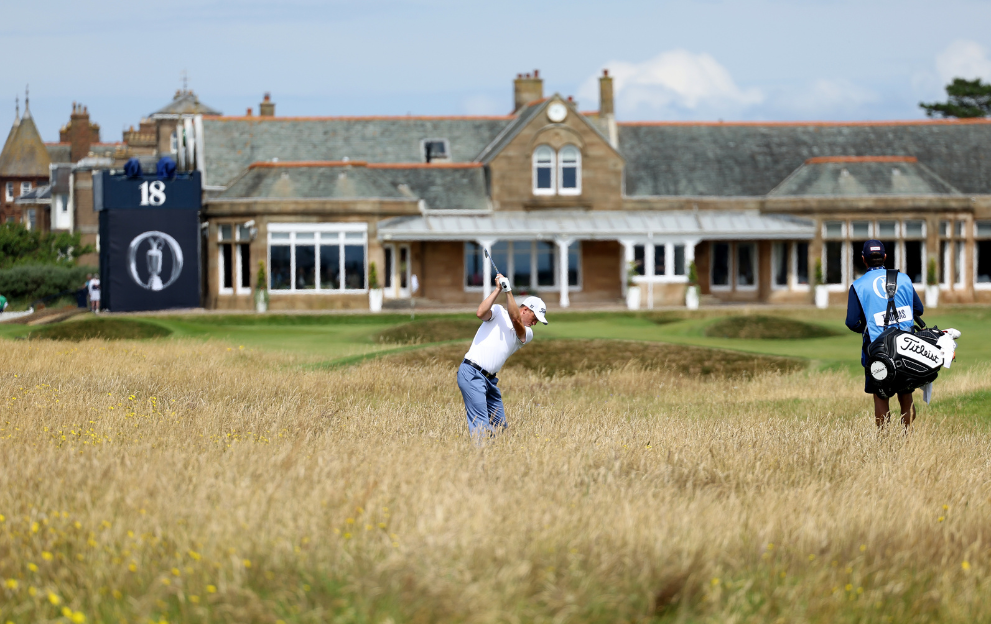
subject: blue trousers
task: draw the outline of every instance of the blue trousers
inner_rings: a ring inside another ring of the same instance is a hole
[[[504,411],[501,394],[497,386],[498,378],[491,380],[485,377],[482,373],[466,363],[462,362],[457,373],[458,386],[463,396],[470,435],[474,437],[488,433],[507,426]]]

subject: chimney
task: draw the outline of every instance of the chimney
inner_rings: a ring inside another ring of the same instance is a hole
[[[91,150],[91,145],[95,142],[99,142],[98,129],[95,134],[91,124],[87,108],[80,104],[74,102],[69,124],[64,135],[59,137],[70,144],[70,161],[74,163],[88,156]]]
[[[608,115],[614,115],[613,80],[608,73],[608,69],[603,69],[603,75],[599,78],[600,88],[600,111],[599,109],[600,119]]]
[[[250,107],[248,107],[246,111],[246,115],[247,117],[251,117],[252,115],[252,108]]]
[[[265,92],[263,99],[259,106],[259,115],[265,117],[275,117],[275,103],[271,101],[270,92]]]
[[[533,74],[519,74],[514,81],[514,113],[518,111],[530,102],[543,99],[543,82],[539,75],[539,70],[534,70]]]

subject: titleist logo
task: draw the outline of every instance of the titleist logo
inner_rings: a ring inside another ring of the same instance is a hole
[[[941,354],[930,345],[918,339],[908,335],[903,335],[898,337],[897,342],[897,349],[899,353],[920,361],[934,365],[938,365],[942,360]]]

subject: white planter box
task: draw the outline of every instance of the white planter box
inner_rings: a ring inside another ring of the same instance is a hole
[[[699,307],[699,290],[698,286],[688,286],[686,292],[686,308],[690,310],[697,310]]]
[[[637,310],[640,308],[641,300],[641,287],[637,286],[629,286],[627,290],[626,300],[627,306],[629,310]]]
[[[371,312],[376,313],[380,312],[382,308],[384,292],[385,291],[381,288],[369,290],[369,308]]]
[[[939,299],[940,289],[939,285],[929,285],[925,287],[925,308],[937,308]]]
[[[255,307],[257,312],[262,313],[267,312],[268,303],[265,291],[256,291],[255,300]]]
[[[829,305],[829,291],[825,285],[819,285],[815,287],[815,306],[820,309],[826,309]]]

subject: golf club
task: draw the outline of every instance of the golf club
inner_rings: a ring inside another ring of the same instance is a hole
[[[483,249],[484,255],[486,259],[490,262],[492,267],[496,274],[501,274],[491,257],[487,249]]]

